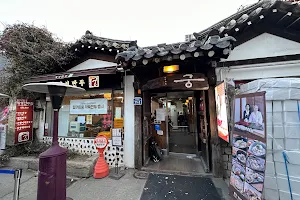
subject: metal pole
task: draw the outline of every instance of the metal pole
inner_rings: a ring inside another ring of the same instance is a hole
[[[13,200],[19,200],[19,194],[20,186],[20,182],[22,174],[22,169],[17,169],[16,171],[15,169],[14,178],[15,182],[14,183],[14,189]]]

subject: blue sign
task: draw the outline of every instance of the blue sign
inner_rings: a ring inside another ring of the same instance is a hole
[[[160,125],[159,124],[155,124],[155,130],[161,130],[160,127]]]
[[[142,98],[140,97],[135,97],[134,100],[134,105],[142,105]]]

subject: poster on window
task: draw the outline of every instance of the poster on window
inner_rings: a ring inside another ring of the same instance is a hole
[[[82,114],[86,115],[97,114],[107,114],[107,109],[108,102],[106,98],[99,98],[95,99],[89,99],[71,100],[70,103],[70,114]]]
[[[248,94],[238,95],[235,97],[234,116],[234,122],[232,146],[232,166],[229,190],[230,190],[230,194],[234,199],[249,200],[254,199],[263,200],[263,189],[265,173],[266,159],[266,113],[265,92],[259,92]]]
[[[229,142],[229,132],[228,127],[229,129],[228,122],[228,113],[227,108],[225,91],[226,83],[225,81],[215,87],[215,92],[216,106],[217,118],[218,136],[227,142]]]
[[[26,99],[17,99],[16,102],[16,111],[15,130],[15,144],[18,144],[28,142],[33,140],[33,116],[34,102],[30,100]]]

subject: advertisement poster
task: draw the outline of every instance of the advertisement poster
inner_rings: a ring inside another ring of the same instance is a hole
[[[216,86],[215,90],[216,108],[217,116],[218,132],[218,136],[227,142],[229,142],[228,118],[228,114],[226,101],[225,90],[225,82],[222,82],[222,83],[217,86]]]
[[[33,116],[34,102],[30,100],[26,99],[17,99],[16,102],[16,111],[15,130],[15,144],[26,143],[24,142],[32,141],[33,139]]]
[[[237,95],[235,99],[234,122],[232,148],[232,168],[229,188],[230,194],[234,199],[249,200],[254,199],[263,200],[263,189],[265,173],[266,157],[266,115],[265,92],[254,93],[241,95]]]
[[[107,106],[108,102],[106,98],[99,98],[95,99],[89,99],[71,100],[70,103],[70,114],[82,114],[86,115],[93,114],[107,114],[107,110],[108,110]]]

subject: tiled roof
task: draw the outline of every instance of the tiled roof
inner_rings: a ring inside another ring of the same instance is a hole
[[[211,30],[216,29],[218,30],[220,35],[231,35],[235,36],[237,34],[246,26],[252,26],[259,22],[263,21],[267,15],[269,18],[272,17],[273,23],[278,24],[279,21],[284,22],[291,24],[293,22],[298,23],[300,22],[298,18],[300,15],[300,6],[297,2],[293,2],[278,0],[261,0],[256,3],[236,13],[206,29],[200,32],[194,34],[195,38],[200,39],[206,36]],[[272,15],[270,17],[268,15],[270,13],[279,13],[283,16],[276,16]],[[292,24],[296,27],[296,24]],[[267,24],[270,25],[270,23]]]
[[[75,51],[80,51],[84,49],[89,49],[107,51],[115,51],[116,53],[124,51],[128,49],[129,47],[137,45],[137,41],[128,41],[118,40],[100,37],[93,35],[90,31],[86,31],[85,35],[84,35],[77,41],[73,44],[71,48]]]
[[[172,44],[160,44],[156,46],[146,47],[142,48],[135,46],[131,47],[126,51],[117,54],[116,59],[118,62],[129,63],[134,67],[140,60],[145,65],[151,62],[155,62],[157,63],[164,60],[170,61],[176,59],[184,60],[185,58],[192,57],[197,57],[206,55],[210,57],[216,56],[217,57],[228,57],[229,53],[232,48],[232,42],[236,41],[232,36],[220,37],[217,30],[212,30],[204,39],[178,43]]]

